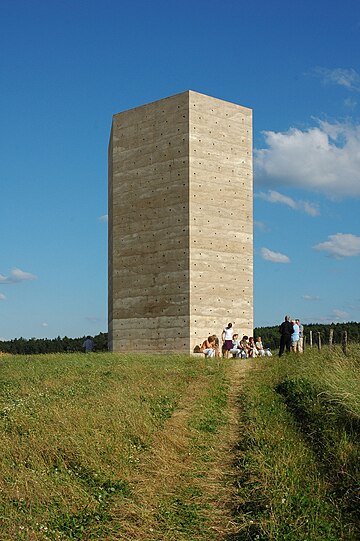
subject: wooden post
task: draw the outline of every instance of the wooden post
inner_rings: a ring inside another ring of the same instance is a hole
[[[320,332],[317,332],[318,338],[318,345],[317,343],[319,351],[321,350],[321,337]]]
[[[309,331],[309,335],[310,347],[314,346],[313,345],[313,335],[312,330]]]
[[[333,341],[334,329],[331,328],[330,330],[329,339],[329,349],[332,349]]]
[[[345,331],[343,332],[342,343],[342,347],[344,355],[347,355],[347,342],[348,344],[347,335],[347,331]]]

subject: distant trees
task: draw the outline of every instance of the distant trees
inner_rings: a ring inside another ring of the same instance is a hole
[[[57,338],[51,339],[38,339],[34,338],[28,339],[22,338],[18,338],[8,341],[0,341],[0,351],[5,353],[20,354],[40,354],[47,353],[70,352],[74,352],[83,351],[83,343],[86,337],[72,338],[58,336]],[[93,337],[95,347],[95,351],[107,351],[107,333],[100,333]]]
[[[304,335],[306,338],[307,344],[309,344],[309,332],[312,331],[314,339],[319,331],[323,345],[329,343],[330,329],[334,330],[333,338],[333,343],[341,345],[344,331],[347,331],[348,340],[349,342],[358,343],[360,342],[360,323],[354,322],[347,322],[349,323],[316,324],[318,323],[304,325]],[[276,349],[279,347],[280,335],[278,330],[280,325],[269,327],[260,327],[254,329],[254,336],[261,336],[262,338],[263,344],[271,349]]]
[[[0,341],[0,352],[16,354],[35,354],[65,352],[74,352],[83,351],[83,343],[86,337],[72,338],[58,336],[57,338],[51,339],[40,339],[32,338],[30,339],[18,338],[8,341]],[[360,323],[354,322],[347,323],[326,324],[310,324],[304,325],[304,334],[309,345],[309,332],[312,331],[314,344],[319,331],[323,345],[329,343],[330,329],[333,329],[333,344],[341,344],[344,331],[347,331],[347,338],[349,343],[360,343]],[[279,332],[279,325],[269,327],[259,327],[254,329],[254,337],[261,336],[264,346],[276,351],[279,346],[280,337]],[[107,343],[108,337],[108,333],[100,333],[93,337],[95,347],[95,351],[107,351],[108,347]]]

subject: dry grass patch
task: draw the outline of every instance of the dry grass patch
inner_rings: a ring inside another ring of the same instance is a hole
[[[31,357],[8,356],[1,359],[0,393],[0,426],[2,433],[0,449],[3,459],[0,469],[0,489],[1,493],[0,526],[4,540],[105,540],[126,539],[148,541],[172,540],[219,539],[219,533],[228,527],[221,524],[225,507],[219,500],[225,500],[222,484],[222,464],[229,462],[231,444],[230,411],[234,405],[229,399],[231,363],[226,364],[179,356],[57,354]]]

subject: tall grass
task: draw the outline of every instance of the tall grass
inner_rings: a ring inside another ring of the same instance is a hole
[[[205,486],[219,430],[226,424],[227,378],[222,364],[180,356],[111,355],[100,354],[59,354],[27,357],[3,356],[0,360],[0,454],[2,458],[0,468],[0,540],[137,539],[144,541],[152,539],[212,539]]]
[[[257,361],[247,379],[241,399],[241,412],[242,432],[237,450],[238,484],[236,511],[239,524],[239,532],[235,539],[314,540],[354,540],[359,538],[359,450],[359,349],[353,346],[350,356],[344,357],[340,350],[308,350],[302,357],[292,354],[266,363],[262,360]]]
[[[351,541],[359,538],[359,377],[360,353],[355,346],[345,358],[340,350],[309,350],[302,356],[221,361],[175,356],[96,354],[62,354],[31,356],[1,356],[0,361],[0,541],[130,540],[135,541],[212,541],[279,540]]]

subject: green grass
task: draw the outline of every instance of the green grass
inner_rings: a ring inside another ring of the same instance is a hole
[[[359,421],[360,417],[359,348],[351,347],[346,358],[339,349],[308,350],[302,357],[293,355],[255,360],[207,360],[182,356],[95,354],[60,354],[32,356],[4,356],[0,358],[0,541],[130,540],[135,541],[243,541],[247,540],[352,541],[359,538]],[[242,373],[244,379],[239,391],[234,385]]]
[[[247,379],[241,399],[241,413],[242,431],[237,450],[238,485],[236,511],[239,525],[239,534],[233,539],[316,540],[333,541],[341,539],[354,540],[359,538],[359,441],[359,376],[360,359],[358,348],[353,348],[350,356],[345,358],[340,351],[329,351],[324,348],[320,355],[317,350],[309,350],[302,356],[291,355],[270,361],[258,360]]]
[[[0,528],[2,541],[21,539],[37,540],[96,539],[152,539],[155,531],[158,539],[171,539],[185,532],[186,539],[192,539],[190,531],[201,529],[206,540],[206,519],[202,510],[207,507],[199,496],[199,489],[193,485],[192,470],[197,478],[196,452],[191,443],[196,436],[201,453],[210,456],[214,438],[224,414],[218,408],[226,409],[226,398],[219,402],[217,387],[223,388],[224,373],[221,365],[183,356],[116,355],[99,353],[90,355],[76,354],[62,354],[31,356],[4,356],[0,358],[0,452],[2,459],[0,467]],[[168,424],[177,413],[185,417],[182,426],[172,429]],[[190,420],[195,411],[199,426],[189,429]],[[190,457],[189,470],[183,471],[182,461]],[[173,487],[165,480],[169,473],[177,483]],[[172,442],[172,430],[181,443]],[[157,474],[163,467],[164,475]]]

